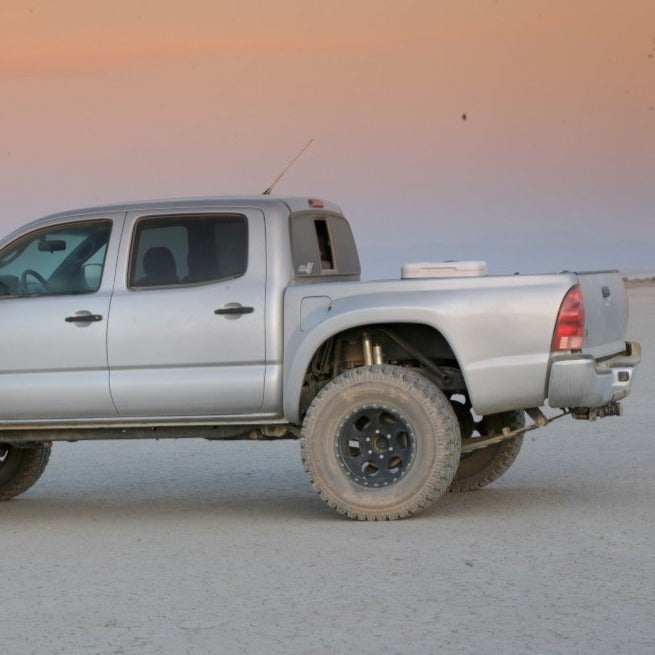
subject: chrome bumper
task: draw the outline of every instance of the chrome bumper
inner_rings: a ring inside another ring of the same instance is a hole
[[[580,355],[555,360],[551,366],[548,391],[548,402],[551,407],[562,408],[585,408],[598,407],[624,398],[630,391],[635,367],[639,364],[641,357],[640,343],[628,342],[624,353],[598,362],[592,356]]]

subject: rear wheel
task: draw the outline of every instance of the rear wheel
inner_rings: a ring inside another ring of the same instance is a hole
[[[17,447],[13,445],[0,443],[0,501],[8,500],[28,490],[41,476],[47,465],[51,450],[51,445],[39,443],[29,447]]]
[[[515,461],[520,451],[524,437],[520,435],[492,445],[466,453],[462,453],[459,465],[449,491],[471,491],[484,487],[502,476]],[[524,412],[515,411],[496,414],[484,417],[479,427],[481,434],[485,436],[500,435],[504,426],[513,430],[525,426]]]
[[[323,388],[311,403],[303,425],[301,444],[302,457],[307,474],[315,489],[329,506],[350,517],[362,520],[383,520],[407,517],[429,506],[449,488],[459,460],[460,436],[458,423],[450,403],[439,389],[420,374],[395,366],[360,367],[343,373]]]

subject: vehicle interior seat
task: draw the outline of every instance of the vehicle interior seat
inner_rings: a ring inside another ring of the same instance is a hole
[[[143,268],[145,275],[137,281],[137,286],[164,286],[179,283],[174,256],[168,247],[157,246],[149,248],[145,253],[143,261]]]

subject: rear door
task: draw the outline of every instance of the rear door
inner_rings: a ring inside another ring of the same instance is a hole
[[[121,258],[123,273],[117,277],[108,330],[108,351],[111,393],[120,415],[125,417],[208,416],[255,413],[263,405],[265,366],[265,298],[266,262],[264,215],[255,209],[233,211],[221,209],[217,211],[128,214]]]

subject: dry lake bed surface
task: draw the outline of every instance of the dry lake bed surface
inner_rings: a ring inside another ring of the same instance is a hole
[[[360,655],[394,653],[552,653],[650,655],[655,651],[655,411],[651,397],[655,386],[655,286],[641,285],[631,288],[630,337],[641,341],[645,352],[632,395],[624,402],[625,416],[589,423],[567,418],[527,435],[522,453],[508,474],[481,492],[445,495],[430,511],[414,519],[380,524],[353,522],[339,517],[323,504],[305,479],[296,442],[213,443],[197,440],[55,444],[49,467],[40,482],[22,497],[1,505],[0,652],[4,655],[247,653],[356,653]]]

